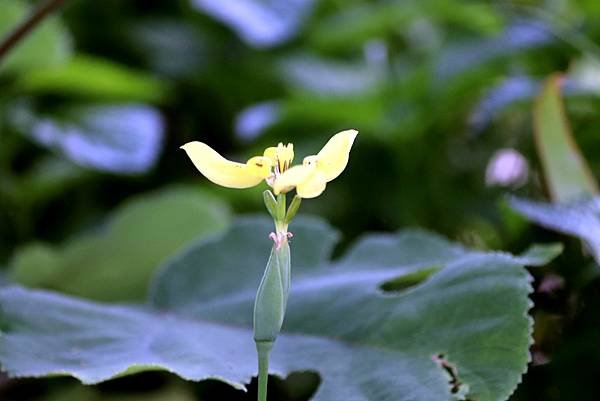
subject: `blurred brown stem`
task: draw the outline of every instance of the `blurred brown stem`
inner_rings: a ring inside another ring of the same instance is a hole
[[[3,58],[9,53],[9,51],[23,39],[48,15],[63,4],[65,0],[46,0],[33,9],[29,16],[25,19],[4,37],[0,43],[0,64]]]

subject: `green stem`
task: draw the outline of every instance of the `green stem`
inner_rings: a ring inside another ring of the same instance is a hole
[[[278,194],[277,197],[277,213],[275,219],[276,230],[281,232],[287,231],[287,225],[285,220],[286,212],[286,194]]]
[[[271,350],[273,346],[273,342],[267,341],[259,341],[261,342],[256,342],[256,346],[258,354],[258,394],[257,401],[266,401],[267,399],[268,370],[269,364],[269,355]]]

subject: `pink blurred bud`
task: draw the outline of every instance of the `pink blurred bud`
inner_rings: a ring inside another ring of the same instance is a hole
[[[528,176],[528,163],[521,153],[514,149],[509,148],[505,148],[497,151],[488,163],[486,170],[486,186],[519,187],[526,183]]]

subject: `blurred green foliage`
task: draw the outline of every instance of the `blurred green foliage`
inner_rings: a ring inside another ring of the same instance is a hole
[[[31,69],[52,67],[67,62],[72,53],[72,47],[71,38],[67,29],[57,17],[53,16],[44,21],[29,37],[26,41],[18,44],[15,51],[8,55],[2,63],[0,70],[3,74],[11,73],[17,73]],[[17,0],[1,0],[2,13],[0,15],[0,36],[4,36],[29,13],[29,6],[25,2]]]
[[[52,247],[42,243],[33,243],[19,249],[14,256],[10,275],[14,281],[25,285],[59,290],[71,294],[106,301],[144,301],[152,272],[170,256],[192,240],[197,240],[223,230],[229,223],[228,208],[216,198],[196,189],[188,188],[172,188],[153,194],[145,194],[116,209],[110,220],[94,231],[76,237],[57,247]]]
[[[240,160],[277,142],[294,142],[298,158],[318,150],[332,133],[352,127],[360,131],[348,169],[319,198],[303,203],[301,212],[322,215],[344,233],[342,248],[366,230],[390,230],[418,224],[475,247],[521,251],[529,242],[566,241],[566,253],[548,268],[533,270],[536,289],[552,274],[564,280],[550,292],[536,292],[534,316],[552,316],[556,330],[540,330],[534,348],[534,364],[513,400],[596,400],[599,384],[590,379],[583,385],[573,385],[577,361],[582,360],[593,374],[600,362],[600,351],[594,339],[600,325],[588,305],[598,305],[597,266],[586,257],[577,241],[531,226],[504,205],[505,192],[540,199],[548,197],[533,143],[532,101],[546,77],[557,72],[566,73],[564,95],[573,133],[594,176],[600,176],[600,95],[600,3],[596,0],[303,0],[284,2],[253,0],[103,1],[67,1],[61,11],[47,20],[0,64],[0,265],[21,281],[100,299],[139,299],[156,264],[197,234],[217,231],[230,206],[235,213],[262,211],[260,192],[214,188],[195,171],[178,147],[189,140],[202,140],[229,157]],[[528,162],[529,172],[527,181],[498,188],[486,184],[486,168],[493,155],[501,148],[517,148]],[[0,34],[9,31],[35,2],[0,0]],[[202,187],[202,191],[155,192],[177,183]],[[127,217],[136,228],[118,231],[114,222]],[[147,242],[131,244],[133,231]],[[149,252],[143,245],[150,241],[157,246]]]

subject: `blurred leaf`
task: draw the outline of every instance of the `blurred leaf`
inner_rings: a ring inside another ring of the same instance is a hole
[[[587,244],[597,263],[600,265],[600,198],[596,198],[589,200],[581,200],[564,204],[555,204],[529,201],[523,199],[514,198],[509,201],[513,208],[528,219],[546,228],[577,237]]]
[[[505,25],[504,17],[493,4],[477,1],[469,2],[440,0],[430,1],[428,11],[436,16],[437,22],[444,22],[466,28],[476,33],[487,35],[495,34],[501,31]]]
[[[391,31],[398,30],[405,26],[409,22],[421,15],[421,11],[412,3],[398,2],[360,4],[352,7],[343,7],[339,12],[328,18],[321,20],[318,24],[310,33],[309,39],[314,46],[323,49],[328,49],[355,47],[359,47],[370,39],[382,37]]]
[[[473,129],[480,132],[488,126],[496,116],[504,112],[512,105],[518,102],[529,101],[538,96],[542,83],[540,79],[526,76],[512,76],[503,79],[502,81],[485,93],[470,116],[470,123]],[[562,88],[563,97],[587,95],[600,95],[600,64],[595,60],[582,59],[572,65],[568,75],[564,77]]]
[[[49,16],[30,34],[15,47],[0,64],[0,72],[16,72],[33,68],[41,68],[55,66],[67,61],[72,52],[70,35],[59,19],[54,16]],[[2,38],[19,24],[28,13],[32,3],[16,0],[0,0],[0,38]]]
[[[281,105],[280,115],[281,119],[306,122],[310,121],[331,126],[347,126],[350,122],[363,133],[376,133],[383,128],[386,115],[386,106],[385,99],[379,94],[370,94],[366,96],[343,96],[327,97],[316,95],[298,94]]]
[[[144,297],[151,276],[156,267],[167,257],[194,239],[202,238],[223,230],[229,223],[228,208],[217,198],[199,190],[183,187],[170,189],[142,196],[119,207],[101,230],[76,237],[57,247],[44,244],[31,244],[19,250],[12,262],[12,277],[15,281],[30,286],[50,288],[76,295],[107,301],[124,300],[138,300]]]
[[[241,111],[236,118],[235,125],[236,134],[241,139],[245,141],[250,141],[254,139],[271,126],[278,121],[280,112],[280,103],[276,101],[268,101],[252,105]]]
[[[498,84],[486,92],[473,111],[469,119],[471,127],[477,132],[483,131],[497,115],[506,110],[507,107],[519,101],[528,100],[534,98],[539,91],[540,84],[538,80],[524,76],[515,76],[505,78]]]
[[[548,260],[553,259],[559,255],[563,252],[564,247],[562,243],[551,243],[549,244],[538,244],[534,245],[529,248],[523,253],[519,255],[519,261],[524,264],[532,266],[540,266],[545,264]]]
[[[319,22],[315,29],[311,33],[310,39],[312,44],[319,48],[328,49],[360,47],[369,40],[377,38],[385,38],[391,34],[401,32],[415,22],[423,19],[432,20],[435,24],[453,23],[463,27],[467,27],[481,33],[494,33],[502,28],[503,22],[499,14],[489,5],[481,3],[440,0],[410,1],[390,1],[362,3],[352,6],[341,8],[340,12]]]
[[[539,20],[517,20],[500,33],[492,37],[473,39],[449,44],[440,55],[436,70],[436,77],[442,82],[463,73],[475,70],[483,64],[490,62],[502,57],[513,56],[521,51],[542,46],[551,43],[553,36],[549,26]]]
[[[80,55],[73,58],[66,64],[51,68],[35,69],[21,76],[17,83],[17,87],[20,91],[37,94],[58,94],[70,96],[79,96],[98,100],[100,99],[126,101],[157,102],[164,98],[167,89],[164,83],[142,71],[138,71],[98,58]]]
[[[283,331],[272,353],[271,371],[281,376],[293,371],[315,370],[322,376],[315,400],[454,400],[459,393],[480,401],[507,399],[517,385],[530,357],[531,322],[527,314],[529,307],[530,277],[519,259],[508,254],[473,252],[428,233],[417,231],[364,237],[338,262],[327,261],[338,235],[320,220],[304,218],[293,222],[294,240],[292,247],[294,272],[293,287]],[[94,383],[133,371],[165,369],[189,380],[217,379],[242,389],[257,369],[252,338],[252,303],[271,243],[265,238],[273,223],[264,218],[244,218],[224,235],[197,243],[170,260],[156,277],[148,309],[96,304],[45,292],[12,287],[0,290],[3,335],[0,339],[0,362],[12,376],[72,375],[87,383]],[[382,293],[381,284],[408,274],[414,276],[425,269],[429,272],[415,286],[398,293]],[[538,254],[534,261],[544,263],[548,260]]]
[[[204,66],[210,62],[212,54],[207,51],[210,47],[210,37],[195,24],[187,23],[181,19],[160,17],[162,18],[142,19],[134,24],[130,33],[133,50],[137,52],[151,68],[159,73],[172,77],[178,77],[182,75],[194,76],[199,74]]]
[[[335,62],[309,55],[298,55],[287,56],[280,64],[280,68],[284,77],[291,85],[297,89],[309,91],[318,94],[340,96],[350,96],[370,92],[384,84],[386,76],[386,70],[364,63]]]
[[[11,117],[14,125],[24,134],[41,145],[57,151],[80,166],[113,173],[130,174],[141,174],[152,168],[156,162],[160,152],[164,134],[163,119],[157,109],[141,104],[103,104],[79,106],[70,106],[51,116],[40,116],[35,114],[25,106],[16,108]]]
[[[89,172],[67,160],[53,156],[42,158],[37,161],[27,173],[21,176],[16,181],[19,202],[23,202],[30,206],[42,203],[49,199],[64,193],[64,191],[78,184],[90,176]]]
[[[568,94],[570,87],[574,87],[580,91],[600,95],[600,60],[596,57],[585,56],[573,62],[569,69],[568,79],[566,80],[564,89]]]
[[[297,32],[312,9],[314,0],[290,0],[283,2],[276,0],[222,0],[217,2],[209,0],[191,0],[192,6],[203,11],[227,25],[232,29],[249,45],[260,48],[267,48],[281,44],[292,38]]]
[[[546,181],[552,200],[556,202],[569,202],[586,195],[592,195],[598,193],[598,187],[573,137],[565,112],[560,93],[560,88],[563,78],[556,74],[547,80],[536,101],[534,112],[534,129],[537,151],[543,165]]]
[[[368,133],[372,131],[385,131],[385,128],[397,128],[397,121],[407,116],[400,114],[397,109],[387,114],[388,100],[383,90],[387,75],[382,68],[364,63],[344,63],[305,54],[299,54],[286,57],[279,62],[279,70],[294,94],[280,101],[261,102],[242,111],[236,122],[236,130],[239,137],[248,140],[256,138],[265,130],[277,124],[295,122],[324,124],[332,126],[346,126],[350,124]]]

